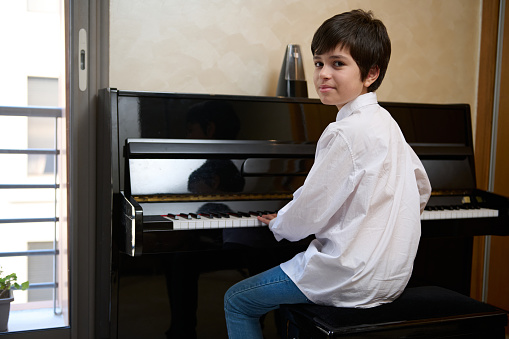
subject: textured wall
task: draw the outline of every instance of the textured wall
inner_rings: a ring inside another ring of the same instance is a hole
[[[387,101],[443,103],[467,102],[475,109],[479,50],[481,0],[321,0],[125,0],[110,0],[110,86],[121,89],[136,90],[271,96],[275,94],[278,77],[286,46],[290,43],[300,44],[304,52],[305,69],[310,97],[317,97],[312,85],[313,62],[309,47],[314,31],[324,20],[337,13],[357,8],[370,9],[386,24],[392,41],[393,52],[386,79],[378,91],[379,99]]]

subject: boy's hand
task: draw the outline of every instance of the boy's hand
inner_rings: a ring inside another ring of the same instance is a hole
[[[273,218],[274,220],[277,216],[277,214],[270,214],[266,215],[258,216],[257,219],[263,223],[268,225]]]

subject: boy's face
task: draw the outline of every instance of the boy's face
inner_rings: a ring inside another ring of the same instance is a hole
[[[372,69],[365,80],[362,80],[360,70],[357,64],[350,54],[349,50],[338,46],[337,48],[321,55],[314,54],[314,59],[315,67],[313,79],[316,90],[322,103],[329,105],[336,105],[340,109],[347,103],[351,101],[360,95],[368,92],[368,88],[376,79],[379,73],[376,68]]]

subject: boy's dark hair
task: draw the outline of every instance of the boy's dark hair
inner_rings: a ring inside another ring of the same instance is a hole
[[[369,72],[372,67],[379,67],[380,73],[376,81],[369,86],[368,91],[373,92],[379,87],[385,75],[389,62],[391,51],[391,44],[385,25],[379,20],[374,18],[372,11],[367,12],[359,9],[333,16],[322,24],[315,33],[311,45],[311,50],[313,55],[326,53],[335,49],[336,47],[347,48],[360,69],[362,80],[366,79]]]

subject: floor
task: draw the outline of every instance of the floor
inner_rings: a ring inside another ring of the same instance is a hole
[[[155,274],[151,276],[132,276],[123,278],[121,293],[119,297],[123,302],[122,307],[119,311],[119,339],[136,339],[141,338],[166,339],[164,333],[170,325],[171,314],[167,295],[164,275]],[[222,296],[229,286],[243,277],[239,272],[232,270],[226,270],[211,273],[202,274],[199,287],[201,295],[208,301],[200,303],[197,311],[199,321],[197,327],[198,338],[217,339],[227,338],[224,321],[224,313],[222,309]],[[62,316],[53,314],[53,309],[41,309],[35,310],[11,311],[8,327],[10,332],[47,328],[61,327],[65,325]],[[269,314],[265,320],[264,339],[279,339],[276,328],[273,314]],[[509,339],[508,334],[505,339]]]
[[[59,327],[64,326],[64,321],[61,316],[56,315],[53,313],[53,309],[40,309],[38,310],[34,310],[12,311],[11,312],[9,320],[9,332],[24,331],[38,329]],[[274,325],[270,317],[267,323],[267,327],[265,331],[265,339],[274,339],[279,338],[274,332]],[[135,338],[137,334],[133,333],[132,335],[122,337],[124,338]],[[150,337],[155,339],[160,338],[166,338],[161,335],[160,336]],[[206,338],[222,338],[220,337],[203,337]],[[504,338],[509,339],[509,334]],[[145,338],[149,338],[144,336],[143,336]]]

